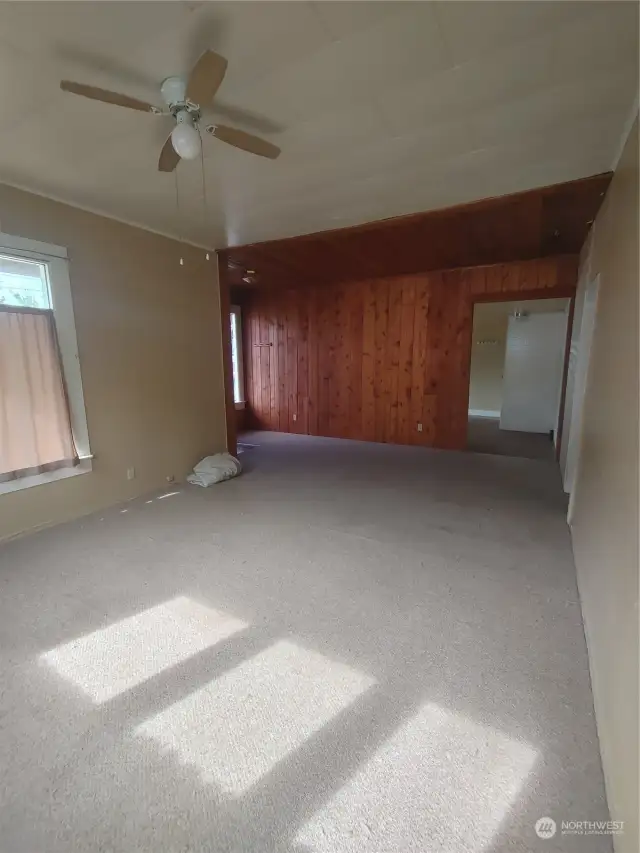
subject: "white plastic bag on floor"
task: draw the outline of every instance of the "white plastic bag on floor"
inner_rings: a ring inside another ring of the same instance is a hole
[[[242,470],[241,462],[233,456],[227,452],[223,452],[205,458],[198,463],[194,468],[194,472],[187,476],[187,481],[192,484],[205,487],[230,479],[238,475]]]

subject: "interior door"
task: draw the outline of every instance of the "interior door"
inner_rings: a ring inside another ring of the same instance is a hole
[[[535,313],[519,318],[510,316],[508,326],[503,383],[503,398],[499,428],[508,430],[547,433],[555,430],[557,426],[559,399],[566,338],[567,316],[565,312]]]

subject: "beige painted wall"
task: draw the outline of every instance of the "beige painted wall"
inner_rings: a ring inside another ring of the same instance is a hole
[[[638,445],[639,435],[638,398],[639,222],[638,123],[637,118],[603,206],[596,220],[590,251],[586,251],[580,275],[592,278],[601,273],[599,297],[584,408],[584,425],[572,516],[572,533],[593,685],[595,707],[612,819],[625,821],[625,834],[614,839],[617,852],[638,853],[640,842],[638,826],[638,575],[639,565],[638,542]]]
[[[0,538],[72,518],[128,498],[166,486],[167,475],[183,479],[195,462],[205,454],[225,449],[225,424],[219,296],[216,259],[206,262],[203,251],[154,234],[0,184],[0,231],[68,247],[70,275],[91,449],[96,456],[90,473],[0,496]],[[125,478],[128,467],[135,467],[136,477],[130,481]]]
[[[469,410],[494,411],[499,414],[502,403],[502,384],[509,311],[509,303],[497,303],[489,305],[477,304],[474,310],[472,347],[470,369]],[[480,343],[483,341],[495,341],[495,343]]]

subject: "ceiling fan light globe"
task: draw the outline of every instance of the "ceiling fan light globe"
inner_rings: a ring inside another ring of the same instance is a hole
[[[198,132],[192,125],[185,123],[178,123],[171,133],[172,144],[177,154],[183,159],[188,160],[192,160],[198,157],[200,153],[200,138]]]
[[[169,106],[183,102],[185,100],[186,82],[181,77],[173,76],[165,79],[161,86],[161,95],[165,103]]]

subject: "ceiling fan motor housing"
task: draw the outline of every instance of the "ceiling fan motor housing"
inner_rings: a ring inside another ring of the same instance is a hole
[[[194,126],[199,118],[199,115],[185,108],[180,108],[173,113],[177,124],[184,124]]]

